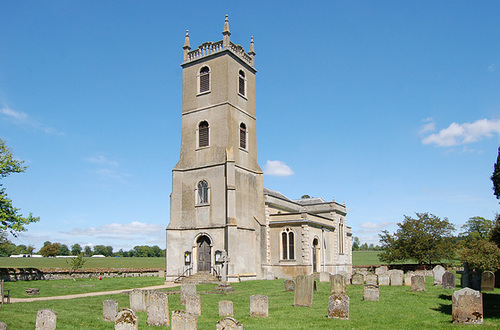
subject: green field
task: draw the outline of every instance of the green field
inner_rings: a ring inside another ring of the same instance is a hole
[[[378,254],[381,252],[379,251],[353,251],[353,258],[352,256],[354,266],[364,266],[375,265],[379,265],[383,264],[379,261]]]
[[[84,269],[117,269],[121,268],[126,269],[165,269],[165,258],[159,257],[137,257],[125,258],[121,257],[117,258],[112,257],[100,258],[87,258],[83,268]],[[70,267],[65,258],[20,258],[0,257],[0,268],[36,268],[69,269]]]
[[[380,302],[363,301],[363,287],[349,285],[346,292],[350,298],[350,320],[327,319],[328,308],[329,283],[318,283],[318,291],[314,293],[313,308],[293,306],[294,292],[284,292],[283,280],[267,281],[263,280],[234,283],[235,292],[225,295],[210,293],[216,285],[212,284],[199,285],[197,290],[201,293],[202,303],[202,314],[198,319],[198,329],[214,329],[216,323],[220,318],[218,314],[218,300],[233,300],[234,318],[243,323],[245,329],[303,329],[326,328],[393,328],[397,329],[418,328],[452,328],[451,319],[451,295],[453,291],[432,286],[432,277],[427,277],[426,292],[412,292],[409,287],[380,287]],[[7,323],[9,329],[34,329],[38,309],[49,308],[55,310],[58,315],[57,329],[111,329],[113,324],[102,321],[102,302],[107,299],[115,299],[121,308],[129,306],[129,299],[127,294],[118,294],[95,297],[68,300],[59,300],[3,305],[0,312],[0,320]],[[484,326],[500,328],[500,288],[491,293],[484,293]],[[265,319],[249,317],[249,305],[250,295],[263,294],[269,296],[269,317]],[[178,293],[169,295],[169,306],[170,312],[177,309],[185,309],[180,304]],[[146,328],[147,313],[139,312],[139,328]],[[178,288],[172,288],[168,291],[178,291]],[[58,283],[61,281],[50,281],[50,283]],[[115,279],[108,279],[111,284]],[[36,281],[29,284],[34,285]]]

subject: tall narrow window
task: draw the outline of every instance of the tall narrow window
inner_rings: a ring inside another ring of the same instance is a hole
[[[198,129],[199,141],[199,147],[205,147],[209,145],[209,125],[207,121],[202,121],[199,125]]]
[[[239,72],[239,78],[238,83],[239,81],[238,87],[238,91],[241,95],[245,96],[245,82],[246,84],[245,74],[241,69]]]
[[[294,235],[293,231],[290,230],[290,228],[286,228],[281,234],[282,252],[282,260],[294,260],[295,258],[294,245]]]
[[[287,240],[287,236],[288,236],[286,232],[283,232],[282,235],[282,258],[283,260],[287,260],[288,258],[288,252],[287,254],[288,249]]]
[[[293,232],[289,232],[289,259],[295,259],[294,256],[294,234]]]
[[[339,240],[339,254],[344,254],[344,225],[341,223],[339,223],[338,242]]]
[[[210,69],[207,67],[203,67],[202,69],[201,67],[199,78],[199,92],[202,93],[206,92],[210,90]]]
[[[203,180],[199,182],[197,187],[198,197],[198,204],[207,204],[209,201],[209,190],[208,183],[204,180]]]
[[[247,135],[246,125],[243,123],[241,123],[240,126],[240,148],[245,149],[246,149],[246,133]]]

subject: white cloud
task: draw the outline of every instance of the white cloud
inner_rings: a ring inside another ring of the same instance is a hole
[[[433,119],[434,118],[427,118],[422,121],[425,123],[420,129],[419,131],[423,136],[423,134],[435,131],[436,124]]]
[[[80,228],[75,228],[69,231],[62,233],[74,236],[112,239],[129,240],[136,240],[142,237],[142,239],[147,240],[151,239],[151,236],[164,235],[164,227],[154,224],[150,224],[134,221],[127,224],[111,223],[113,224],[106,224],[96,227],[92,227],[84,229]]]
[[[106,166],[116,167],[119,165],[117,161],[108,159],[105,156],[101,155],[96,155],[98,156],[94,156],[86,158],[85,157],[85,161],[89,162],[89,163],[101,165]]]
[[[422,139],[422,144],[433,144],[446,147],[459,145],[477,142],[484,138],[489,138],[496,134],[500,136],[500,120],[495,120],[481,119],[471,123],[467,123],[459,124],[454,122],[448,127],[439,131],[438,133],[432,134],[427,136]]]
[[[268,160],[264,166],[264,174],[272,176],[290,176],[294,174],[293,170],[287,165],[284,162],[280,161],[274,161]]]
[[[9,107],[4,106],[0,111],[0,114],[6,119],[21,127],[26,127],[40,131],[41,131],[47,134],[54,135],[64,135],[64,133],[60,132],[53,128],[45,125],[39,122],[32,118],[27,114],[23,112],[13,110]]]

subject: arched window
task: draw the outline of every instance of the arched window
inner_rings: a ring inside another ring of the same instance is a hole
[[[243,70],[239,70],[238,88],[238,93],[244,96],[245,96],[246,88],[246,79],[245,74]]]
[[[246,149],[247,145],[246,141],[246,137],[247,133],[246,126],[244,123],[241,123],[240,126],[240,148],[245,149]]]
[[[293,231],[289,228],[286,228],[281,234],[281,239],[282,247],[281,245],[282,253],[282,260],[293,260],[295,259],[294,246],[294,235]]]
[[[209,68],[205,66],[200,69],[199,78],[199,93],[202,93],[210,91],[210,70]]]
[[[197,186],[198,204],[208,204],[209,202],[209,187],[207,181],[203,180],[199,182]]]
[[[209,125],[207,121],[203,121],[199,124],[198,131],[198,138],[199,144],[198,142],[198,147],[205,147],[209,146]]]
[[[339,221],[338,239],[338,245],[339,254],[344,254],[344,224],[340,222]]]

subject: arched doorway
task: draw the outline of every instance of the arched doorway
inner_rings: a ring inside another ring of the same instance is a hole
[[[208,236],[202,235],[197,240],[197,272],[210,272],[211,268],[211,244],[210,240]]]
[[[318,271],[317,269],[317,265],[318,247],[318,239],[316,238],[313,239],[312,255],[313,269],[313,273]]]

